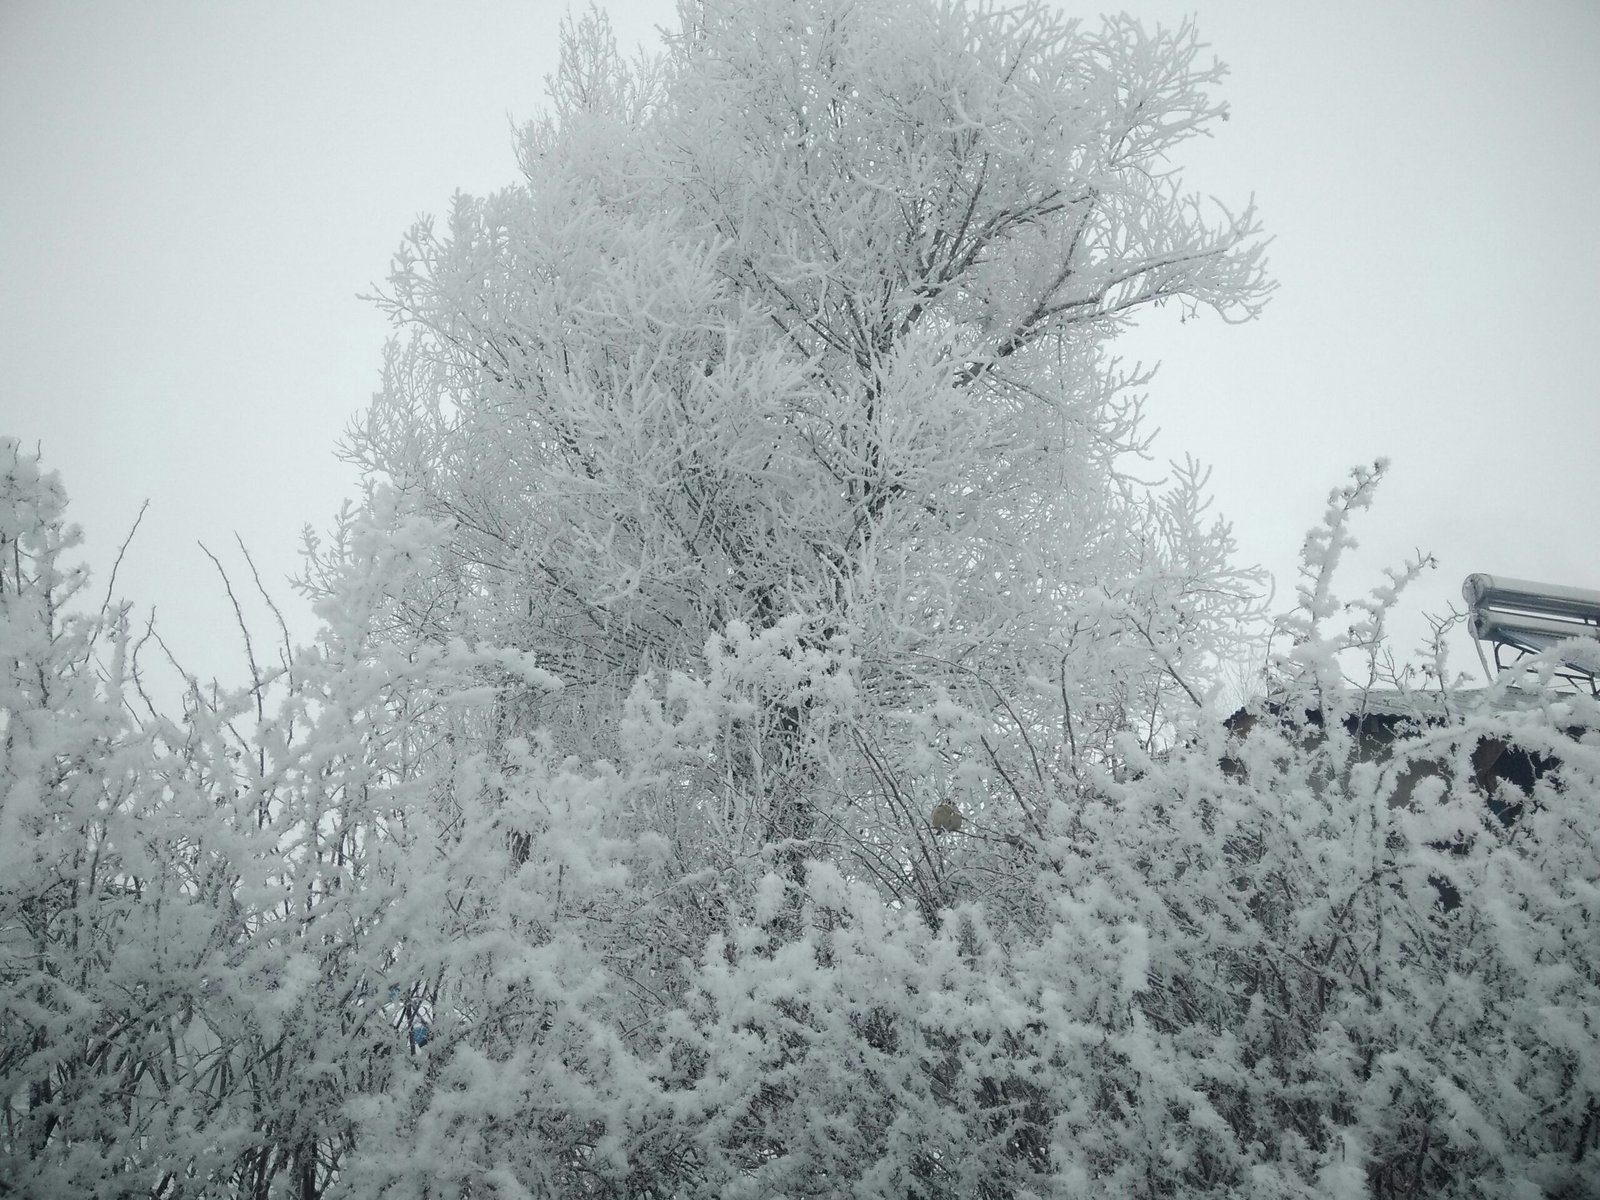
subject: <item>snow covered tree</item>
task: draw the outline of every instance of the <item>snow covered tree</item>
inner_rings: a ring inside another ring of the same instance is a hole
[[[624,65],[598,15],[568,25],[550,113],[522,139],[523,184],[487,199],[457,198],[445,232],[419,224],[399,255],[386,302],[400,325],[382,393],[348,442],[353,458],[453,530],[419,633],[488,639],[530,652],[566,682],[558,700],[534,698],[504,715],[502,732],[547,727],[562,748],[662,772],[652,825],[682,850],[687,871],[786,857],[844,859],[926,915],[989,884],[997,863],[1042,829],[1044,797],[1007,781],[1058,693],[1069,696],[1079,754],[1103,758],[1124,728],[1156,741],[1204,693],[1206,667],[1249,608],[1249,580],[1231,565],[1226,528],[1207,522],[1194,472],[1163,492],[1136,482],[1142,375],[1119,368],[1109,347],[1140,306],[1168,302],[1248,317],[1266,294],[1253,214],[1213,216],[1175,180],[1169,155],[1220,116],[1193,29],[1151,33],[1121,18],[1085,31],[1040,6],[1005,11],[913,2],[869,6],[807,0],[776,5],[692,3],[661,57]],[[941,800],[966,812],[965,864],[936,840],[928,816]]]
[[[596,1113],[546,1159],[632,1187],[641,1144],[691,1188],[834,1189],[841,1175],[806,1152],[823,1138],[772,1116],[775,1080],[795,1076],[799,1042],[828,1030],[848,1057],[861,1036],[839,1005],[862,981],[828,974],[762,1016],[719,1000],[765,972],[820,956],[830,921],[885,927],[884,904],[936,960],[948,950],[947,913],[980,903],[999,932],[974,962],[992,965],[1015,936],[1052,939],[1062,917],[1047,891],[1064,796],[1125,757],[1124,735],[1147,750],[1168,742],[1251,609],[1251,577],[1233,567],[1226,528],[1205,518],[1201,472],[1187,467],[1164,489],[1140,484],[1142,375],[1112,357],[1115,335],[1141,306],[1166,302],[1248,317],[1267,293],[1253,214],[1208,213],[1177,184],[1169,155],[1221,116],[1193,29],[1151,33],[1124,19],[1084,31],[1041,6],[1003,11],[914,3],[865,6],[819,1],[777,5],[692,3],[661,57],[623,64],[598,14],[568,24],[550,112],[521,141],[525,183],[487,199],[457,198],[445,232],[419,224],[399,254],[386,301],[399,326],[380,395],[347,444],[368,475],[447,532],[433,571],[387,610],[396,637],[526,653],[564,686],[503,694],[479,722],[452,729],[490,765],[514,762],[528,744],[611,763],[617,779],[593,794],[631,858],[632,904],[611,903],[604,961],[616,998],[606,1017],[668,1113],[717,1105],[735,1026],[772,1030],[749,1122],[686,1126],[645,1102],[600,1114],[589,1090],[572,1110]],[[1024,1035],[1002,1024],[970,1043],[950,1029],[918,1061],[948,1061],[879,1097],[904,1122],[920,1088],[944,1125],[989,1128],[954,1175],[948,1161],[888,1172],[940,1195],[1050,1178],[1050,1104],[1040,1098],[1023,1141],[1004,1132],[1037,1064],[996,1068]],[[419,1091],[411,1112],[460,1111],[459,1092],[485,1069],[463,1065],[459,1083]],[[1120,949],[1102,953],[1110,977],[1075,981],[1127,1000]],[[600,926],[545,926],[520,938],[578,937],[591,955]],[[846,879],[844,913],[817,912],[815,887]],[[791,1117],[819,1098],[785,1084]],[[859,1170],[884,1149],[864,1142]]]

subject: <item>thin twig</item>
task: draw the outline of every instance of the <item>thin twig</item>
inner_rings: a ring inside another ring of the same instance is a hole
[[[109,607],[118,574],[125,555],[136,533],[149,506],[149,501],[147,498],[142,504],[127,535],[121,544],[113,564],[107,584],[106,597],[101,606],[102,613]]]
[[[251,672],[252,691],[257,709],[258,720],[264,720],[264,705],[262,691],[264,684],[253,648],[253,644],[241,607],[231,586],[231,581],[219,560],[203,543],[197,542],[201,550],[212,561],[223,581],[227,595],[232,604],[245,646],[248,664]]]
[[[126,553],[150,504],[147,498],[142,504],[130,529],[120,546],[110,572],[106,589],[106,593],[99,610],[102,615],[109,609],[118,573]],[[92,650],[102,626],[97,623],[90,635],[87,648]]]
[[[292,666],[293,656],[290,635],[285,618],[270,594],[264,586],[252,557],[241,538],[236,531],[235,540],[251,572],[256,587],[277,622],[282,636],[283,663],[291,692],[293,688]]]

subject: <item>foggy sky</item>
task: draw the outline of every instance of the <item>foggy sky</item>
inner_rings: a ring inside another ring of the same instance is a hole
[[[375,389],[386,326],[359,296],[380,285],[404,228],[423,213],[443,213],[453,189],[479,193],[515,182],[510,129],[539,111],[563,5],[546,3],[92,4],[0,0],[0,433],[37,445],[64,477],[99,582],[144,499],[151,508],[118,579],[117,594],[159,611],[159,627],[192,672],[245,678],[230,606],[197,539],[242,573],[233,535],[243,538],[303,639],[313,626],[286,586],[303,524],[325,528],[358,481],[333,455],[340,433]],[[1274,569],[1285,600],[1299,541],[1351,464],[1387,455],[1394,464],[1342,593],[1379,581],[1377,569],[1421,548],[1441,561],[1411,608],[1444,611],[1471,570],[1600,588],[1592,466],[1600,441],[1596,343],[1600,340],[1600,7],[1586,2],[1268,4],[1130,4],[1135,15],[1171,21],[1189,11],[1232,74],[1222,88],[1232,119],[1178,160],[1191,185],[1237,208],[1254,195],[1269,234],[1277,293],[1258,322],[1149,320],[1128,345],[1129,357],[1163,361],[1147,410],[1163,431],[1149,476],[1187,451],[1211,464],[1218,505],[1234,524],[1243,557]],[[625,47],[674,18],[667,0],[609,5]],[[1463,638],[1454,665],[1477,662]]]

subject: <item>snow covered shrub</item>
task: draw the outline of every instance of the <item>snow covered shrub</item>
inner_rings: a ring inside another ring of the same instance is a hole
[[[186,777],[154,721],[141,729],[132,714],[142,704],[126,607],[95,609],[83,604],[87,573],[66,560],[81,536],[65,519],[66,496],[59,480],[9,439],[0,442],[0,827],[0,1181],[26,1195],[69,1196],[118,1192],[160,1194],[226,1156],[218,1147],[237,1131],[212,1104],[219,1086],[208,1057],[213,1041],[199,1012],[213,1003],[227,973],[228,832],[214,827],[215,796]]]
[[[1112,788],[1118,820],[1102,824],[1100,860],[1135,865],[1130,890],[1150,935],[1150,985],[1140,999],[1145,1018],[1171,1041],[1166,1070],[1192,1088],[1231,1133],[1231,1160],[1206,1164],[1228,1188],[1272,1178],[1267,1194],[1414,1196],[1591,1195],[1596,1172],[1600,981],[1592,962],[1600,849],[1591,818],[1599,791],[1600,704],[1550,687],[1552,664],[1531,664],[1533,688],[1504,677],[1482,692],[1443,687],[1412,693],[1345,683],[1340,652],[1367,651],[1395,592],[1388,586],[1360,605],[1349,632],[1327,630],[1340,607],[1329,589],[1351,513],[1366,505],[1380,472],[1358,472],[1353,486],[1335,494],[1327,525],[1310,539],[1302,611],[1288,624],[1296,643],[1279,657],[1272,691],[1223,730],[1202,728],[1170,754],[1143,761],[1133,779]],[[1520,784],[1485,770],[1486,750],[1538,754],[1543,773]]]

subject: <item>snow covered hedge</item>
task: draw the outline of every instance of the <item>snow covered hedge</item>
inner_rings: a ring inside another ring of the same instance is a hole
[[[1596,1175],[1600,984],[1595,968],[1600,709],[1586,697],[1527,690],[1401,732],[1376,759],[1358,733],[1362,692],[1346,689],[1310,723],[1292,703],[1263,708],[1246,737],[1201,719],[1155,756],[1128,739],[1123,762],[1034,777],[1043,827],[1005,865],[978,850],[971,894],[932,913],[820,857],[797,874],[778,850],[715,864],[661,818],[662,793],[686,786],[671,768],[728,738],[750,680],[705,671],[724,695],[698,694],[679,722],[698,733],[614,765],[585,766],[525,740],[477,741],[519,690],[553,683],[497,649],[399,644],[370,637],[371,597],[424,576],[438,533],[399,513],[348,529],[330,573],[329,630],[296,660],[277,711],[253,722],[248,692],[219,707],[193,703],[181,724],[135,717],[125,614],[74,611],[60,485],[12,444],[5,446],[4,690],[0,902],[0,1177],[14,1195],[1141,1195],[1586,1196]],[[1527,792],[1484,791],[1472,754],[1486,738],[1541,754],[1544,770]],[[983,834],[982,814],[932,844],[954,872]],[[1433,764],[1402,806],[1392,801],[1412,762]]]

